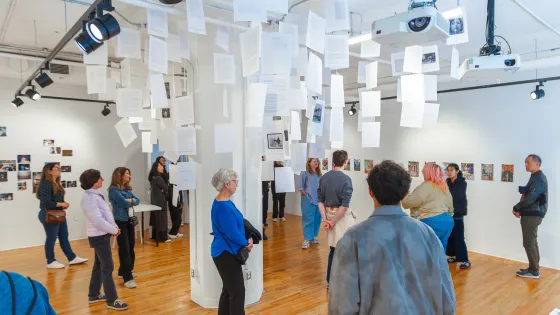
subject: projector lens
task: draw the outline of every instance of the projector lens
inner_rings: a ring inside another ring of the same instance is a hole
[[[424,30],[429,26],[431,19],[430,17],[422,17],[411,20],[408,24],[409,24],[409,28],[414,32],[420,32]]]

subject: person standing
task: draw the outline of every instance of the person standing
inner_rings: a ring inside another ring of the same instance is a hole
[[[64,264],[60,263],[55,259],[54,248],[56,240],[58,239],[61,247],[68,260],[70,265],[85,263],[88,259],[78,257],[72,250],[69,240],[68,226],[66,220],[60,223],[48,223],[46,220],[48,210],[67,210],[71,205],[64,201],[65,190],[60,183],[61,169],[59,163],[47,163],[43,168],[37,191],[36,196],[40,201],[40,209],[38,217],[44,228],[46,234],[45,249],[45,253],[47,261],[47,268],[52,269],[60,269],[65,267]]]
[[[525,187],[523,187],[523,193],[521,201],[513,207],[513,215],[521,219],[521,226],[523,237],[523,243],[529,262],[529,267],[526,269],[522,269],[516,273],[517,276],[536,279],[540,278],[539,264],[540,258],[538,243],[537,239],[538,227],[541,223],[547,212],[548,202],[548,187],[547,178],[541,170],[542,160],[538,155],[532,154],[525,159],[525,167],[527,172],[531,173],[530,179]]]
[[[179,238],[184,236],[183,234],[179,233],[179,229],[181,226],[183,206],[184,204],[183,191],[179,191],[176,203],[176,206],[171,203],[169,204],[170,210],[170,214],[172,223],[172,227],[169,231],[169,238],[174,239]],[[173,189],[177,189],[176,185],[170,185],[170,197],[173,193]]]
[[[89,303],[105,302],[107,308],[117,310],[124,310],[128,309],[128,305],[118,298],[116,288],[112,276],[114,266],[112,257],[110,240],[112,234],[117,236],[121,233],[114,219],[113,215],[104,198],[98,191],[102,186],[104,180],[98,170],[90,169],[82,173],[79,179],[82,188],[85,192],[82,198],[81,206],[86,219],[88,240],[95,253],[95,260],[92,271],[89,288]],[[100,292],[102,285],[105,293]]]
[[[445,257],[445,252],[433,230],[426,225],[411,218],[402,209],[401,202],[410,188],[411,178],[406,170],[392,161],[383,161],[371,170],[367,178],[369,194],[373,200],[374,206],[373,214],[367,219],[346,232],[337,245],[334,261],[328,303],[328,315],[356,314],[401,315],[417,314],[452,315],[456,313],[456,305],[454,287]]]
[[[114,217],[117,225],[121,232],[117,237],[117,241],[119,248],[119,260],[120,264],[118,272],[118,277],[123,278],[125,287],[130,288],[135,288],[136,284],[133,279],[137,277],[133,272],[135,260],[135,221],[132,219],[133,215],[133,206],[137,205],[141,202],[133,193],[130,183],[131,179],[131,173],[129,169],[125,167],[118,167],[113,171],[111,185],[109,188],[109,200],[111,204]]]
[[[467,197],[466,193],[467,189],[467,183],[463,176],[462,172],[457,164],[452,163],[448,165],[447,171],[448,177],[446,181],[449,189],[452,196],[454,213],[453,217],[454,221],[454,225],[450,236],[448,240],[448,244],[446,249],[446,253],[448,257],[447,261],[450,263],[460,262],[460,269],[466,269],[471,267],[471,264],[468,258],[468,253],[464,235],[464,218],[467,214]]]
[[[247,239],[245,234],[244,219],[242,214],[231,200],[231,196],[235,193],[238,186],[237,175],[233,170],[227,169],[220,169],[212,178],[212,186],[219,192],[212,205],[211,213],[212,229],[214,237],[211,246],[211,255],[224,285],[223,286],[219,302],[219,306],[218,315],[241,315],[245,314],[244,308],[245,298],[245,291],[244,280],[241,262],[236,258],[237,252],[245,246],[250,253],[253,247],[253,238]]]
[[[167,226],[168,220],[167,213],[168,209],[169,187],[168,183],[165,181],[164,176],[166,176],[164,172],[164,166],[156,160],[153,164],[148,177],[151,187],[151,204],[161,207],[161,210],[157,211],[150,211],[150,224],[152,227],[152,239],[167,243],[171,241],[168,239]]]
[[[275,181],[271,181],[271,185],[273,201],[273,222],[278,222],[278,219],[283,222],[287,221],[284,216],[285,207],[285,203],[286,193],[277,193],[276,188]],[[274,168],[279,167],[283,167],[283,162],[279,161],[274,161]]]
[[[427,163],[424,167],[422,172],[424,177],[424,182],[420,185],[402,201],[403,208],[407,209],[411,209],[411,216],[418,219],[432,228],[440,240],[445,251],[448,240],[454,225],[453,218],[453,200],[445,181],[443,172],[440,166],[432,163]]]
[[[330,249],[328,260],[327,277],[325,278],[329,284],[333,258],[337,244],[347,230],[355,224],[355,216],[349,208],[353,190],[352,182],[349,176],[343,172],[348,162],[348,155],[346,151],[342,150],[338,150],[333,153],[333,161],[334,169],[323,176],[319,179],[318,196],[318,206],[327,234],[327,238]]]
[[[320,179],[322,175],[320,168],[318,159],[312,158],[307,160],[306,167],[306,171],[301,172],[299,189],[301,193],[302,227],[303,226],[304,241],[302,245],[303,250],[310,247],[310,243],[318,244],[319,242],[316,237],[318,236],[321,224],[321,214],[318,208],[318,198],[317,193]]]

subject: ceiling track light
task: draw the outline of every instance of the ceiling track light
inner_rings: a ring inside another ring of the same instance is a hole
[[[40,74],[35,80],[36,83],[42,88],[48,87],[50,85],[55,82],[47,75],[49,74],[44,73],[42,69],[40,72]]]
[[[168,5],[173,5],[177,4],[181,2],[183,2],[183,0],[158,0],[162,3]]]
[[[355,103],[351,105],[351,109],[348,110],[348,114],[351,116],[355,115],[357,112],[357,110],[355,108]]]
[[[536,87],[535,91],[531,91],[530,95],[533,100],[537,100],[545,97],[545,91],[540,87],[544,87],[544,83],[542,80]]]
[[[109,106],[107,103],[104,107],[104,108],[101,112],[102,115],[104,116],[108,116],[111,112],[110,108],[109,110]]]
[[[112,5],[111,0],[105,0],[97,5],[97,16],[90,19],[86,24],[86,28],[87,32],[91,38],[95,41],[99,43],[110,39],[120,34],[121,29],[119,24],[115,17],[110,14],[104,14],[103,11],[108,11],[112,12],[116,9]]]
[[[96,41],[87,33],[86,28],[87,21],[83,21],[82,31],[74,40],[75,44],[77,45],[80,50],[86,54],[89,54],[96,50],[104,44]]]
[[[20,98],[19,97],[15,97],[15,99],[11,102],[14,107],[17,108],[24,104],[23,100]]]
[[[24,94],[29,98],[34,101],[41,99],[41,94],[35,91],[35,87],[32,85],[30,85],[30,87]]]

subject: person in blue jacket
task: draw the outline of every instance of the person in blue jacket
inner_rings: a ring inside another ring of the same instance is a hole
[[[130,219],[133,215],[132,207],[139,204],[140,200],[134,195],[130,184],[131,178],[131,173],[129,169],[125,167],[117,167],[112,174],[112,178],[111,185],[109,189],[109,200],[112,206],[112,210],[115,221],[121,231],[117,238],[120,266],[118,272],[118,277],[124,279],[124,283],[127,288],[135,288],[136,284],[134,280],[137,276],[133,273],[135,258],[135,254],[134,250],[135,244],[135,229],[134,222]]]
[[[229,314],[233,315],[244,314],[245,291],[243,274],[241,264],[237,259],[236,255],[241,248],[246,247],[250,252],[253,247],[253,239],[247,239],[245,235],[244,220],[242,213],[239,211],[231,200],[231,196],[235,193],[238,185],[237,175],[233,170],[227,169],[221,169],[212,177],[212,185],[219,193],[212,204],[211,215],[212,229],[214,237],[211,247],[211,255],[221,277],[223,284],[222,292],[220,297],[218,314]]]
[[[49,301],[49,296],[47,291],[41,283],[14,272],[8,272],[2,271],[0,274],[0,309],[2,314],[20,314],[43,315],[55,315],[56,313]]]

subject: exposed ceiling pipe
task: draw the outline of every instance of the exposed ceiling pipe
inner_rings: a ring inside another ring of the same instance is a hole
[[[544,26],[546,27],[556,34],[560,36],[560,31],[555,28],[541,18],[531,10],[524,4],[519,0],[511,0],[535,19]]]
[[[11,0],[8,11],[4,20],[4,22],[1,30],[0,31],[0,42],[1,44],[4,40],[7,30],[8,27],[12,17],[14,9],[17,3],[17,0]]]
[[[14,59],[31,61],[40,62],[44,61],[44,58],[15,53],[0,52],[0,57],[2,57]],[[53,58],[52,63],[70,66],[81,67],[85,67],[88,66],[81,62],[70,61],[66,60],[54,59]],[[112,69],[118,70],[121,68],[115,67],[111,67],[109,64],[109,68]]]

